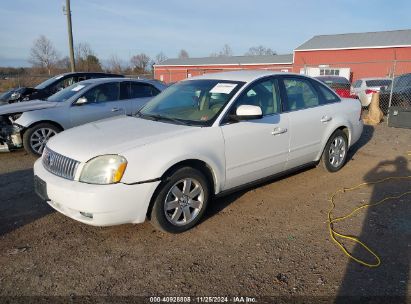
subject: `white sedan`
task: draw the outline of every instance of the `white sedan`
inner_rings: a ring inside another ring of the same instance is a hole
[[[64,131],[49,141],[41,159],[36,162],[34,168],[36,193],[58,211],[76,220],[91,225],[104,226],[128,223],[143,223],[147,217],[156,228],[174,233],[184,231],[196,225],[201,219],[211,198],[219,196],[293,170],[321,162],[327,171],[335,172],[342,168],[347,158],[348,149],[359,139],[363,129],[360,101],[353,99],[342,99],[321,82],[302,75],[256,71],[238,71],[205,75],[188,79],[173,85],[150,101],[136,116],[118,117],[99,121]]]

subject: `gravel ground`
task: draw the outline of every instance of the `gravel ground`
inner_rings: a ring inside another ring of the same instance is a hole
[[[372,181],[386,177],[411,175],[411,156],[406,155],[411,149],[411,130],[389,128],[383,124],[376,127],[366,126],[362,138],[352,149],[348,163],[340,172],[333,174],[325,173],[321,167],[310,169],[213,201],[204,221],[192,230],[178,235],[170,235],[155,231],[149,223],[101,228],[84,225],[55,212],[34,195],[32,181],[32,166],[35,159],[22,152],[0,154],[0,296],[124,296],[180,296],[184,295],[197,296],[296,296],[333,301],[338,296],[396,296],[395,300],[403,303],[411,299],[411,195],[367,209],[336,227],[349,234],[357,235],[380,255],[382,262],[381,267],[369,269],[349,260],[332,241],[327,230],[327,213],[330,207],[328,199],[332,193],[341,187],[349,187],[365,181]],[[368,187],[338,197],[335,215],[342,215],[363,202],[373,201],[411,189],[411,181],[395,181]],[[347,247],[357,256],[372,262],[372,257],[358,247],[347,243]]]

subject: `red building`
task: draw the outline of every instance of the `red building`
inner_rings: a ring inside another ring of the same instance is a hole
[[[275,71],[292,72],[293,66],[293,54],[288,54],[286,55],[260,56],[241,56],[219,57],[192,58],[168,59],[161,63],[154,65],[154,78],[169,83],[177,82],[183,79],[208,73],[246,69],[263,69]]]
[[[275,71],[302,73],[312,76],[327,75],[338,75],[343,76],[352,81],[363,77],[380,77],[398,75],[411,72],[411,30],[398,30],[396,31],[374,32],[315,36],[296,48],[293,55],[255,56],[211,57],[201,58],[169,59],[154,66],[154,77],[167,83],[174,82],[190,77],[207,73],[243,69],[265,69]]]
[[[377,77],[392,76],[395,68],[395,75],[411,72],[411,30],[401,30],[397,31],[375,32],[330,35],[323,35],[315,36],[298,47],[294,51],[293,71],[299,73],[305,73],[311,76],[326,75],[340,75],[352,80],[367,77]]]

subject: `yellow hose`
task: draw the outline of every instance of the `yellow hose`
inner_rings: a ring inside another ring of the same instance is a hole
[[[333,226],[334,223],[342,221],[351,217],[356,213],[361,210],[369,207],[374,206],[381,204],[386,201],[392,199],[398,199],[406,195],[411,194],[411,191],[408,191],[396,196],[392,196],[386,197],[379,201],[374,203],[368,203],[360,206],[356,208],[351,212],[344,216],[334,218],[332,213],[336,206],[334,200],[336,196],[340,193],[351,191],[358,189],[367,185],[373,185],[377,184],[382,183],[388,180],[404,180],[408,179],[411,180],[411,176],[405,176],[403,177],[389,177],[373,182],[365,182],[353,187],[349,188],[343,188],[336,191],[330,198],[331,208],[328,213],[328,226],[331,238],[347,256],[356,262],[362,265],[372,268],[377,267],[381,264],[381,260],[379,256],[365,244],[356,237],[351,236],[340,233],[335,230]],[[372,255],[375,257],[375,263],[368,263],[362,260],[355,257],[350,253],[347,250],[340,241],[338,241],[336,237],[349,240],[360,245]]]

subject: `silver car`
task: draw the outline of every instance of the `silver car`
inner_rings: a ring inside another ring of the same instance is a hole
[[[154,96],[164,90],[166,86],[159,82],[152,80],[141,80],[122,78],[104,78],[100,79],[91,79],[74,84],[60,91],[46,99],[0,106],[0,151],[7,151],[24,147],[30,154],[41,155],[49,138],[64,130],[90,122],[118,115],[133,115]]]
[[[375,93],[380,91],[381,87],[387,88],[391,84],[392,80],[388,78],[362,78],[364,79],[359,79],[352,84],[351,90],[351,94],[357,96],[360,100],[363,107],[368,107],[371,102],[372,96]]]

